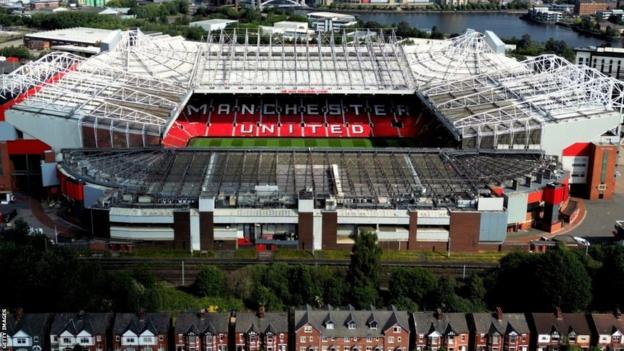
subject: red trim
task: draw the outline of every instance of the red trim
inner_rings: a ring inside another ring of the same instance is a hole
[[[535,191],[528,194],[528,199],[527,203],[529,204],[531,203],[542,202],[543,192],[540,188],[540,190]]]
[[[39,155],[44,153],[44,151],[52,149],[48,145],[39,140],[35,139],[18,139],[20,140],[8,141],[7,142],[8,155],[22,155],[26,154],[31,155]]]
[[[590,156],[591,152],[591,143],[574,143],[563,150],[562,155],[563,156]]]

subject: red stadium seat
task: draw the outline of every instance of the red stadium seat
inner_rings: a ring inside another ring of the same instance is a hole
[[[290,96],[286,95],[254,97],[244,96],[239,97],[217,95],[210,97],[209,104],[198,100],[195,105],[190,105],[179,117],[163,140],[166,146],[178,147],[186,145],[191,137],[314,137],[318,138],[407,137],[416,137],[427,127],[423,119],[408,110],[410,97],[393,97],[391,101],[384,97]]]

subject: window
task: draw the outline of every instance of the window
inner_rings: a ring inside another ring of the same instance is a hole
[[[388,343],[394,343],[394,337],[390,336],[388,338]]]
[[[81,337],[79,342],[82,344],[88,344],[90,342],[89,338],[85,337]]]
[[[306,341],[306,337],[305,336],[301,336],[300,338],[300,342],[303,343],[307,342]]]
[[[63,343],[67,344],[71,343],[71,338],[65,337],[63,339]]]
[[[305,327],[304,325],[304,331],[305,333],[309,333],[312,332],[312,327],[310,325],[306,325]]]
[[[378,326],[377,322],[376,321],[372,321],[369,326],[370,329],[372,329],[376,330]]]
[[[402,340],[402,339],[399,335],[399,337],[397,337],[397,341],[399,344]]]
[[[120,341],[120,336],[116,335],[118,336],[115,336],[115,341],[118,342]]]
[[[309,336],[308,340],[309,342],[313,342],[313,336]]]
[[[155,340],[151,337],[143,337],[143,342],[146,343],[153,343],[154,341]],[[194,344],[196,337],[196,336],[193,336],[192,339],[194,341],[192,341]]]
[[[334,329],[334,323],[330,321],[326,323],[326,329]]]
[[[345,337],[344,336],[343,341],[348,343],[350,341],[349,337]]]
[[[356,326],[354,322],[352,321],[351,320],[348,324],[348,329],[353,330],[357,327]]]
[[[373,338],[369,336],[369,337],[366,338],[366,342],[370,343],[371,341],[372,343]]]
[[[135,341],[136,340],[132,337],[130,337],[125,340],[129,343],[134,343]]]
[[[26,338],[17,338],[16,342],[18,343],[16,344],[22,345],[26,344]]]
[[[400,333],[402,330],[403,329],[399,326],[394,326],[393,329],[394,333]]]

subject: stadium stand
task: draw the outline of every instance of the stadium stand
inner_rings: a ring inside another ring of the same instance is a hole
[[[386,137],[390,138],[413,137],[418,133],[419,116],[413,112],[415,108],[403,97],[388,98],[383,96],[359,96],[337,97],[313,96],[290,96],[266,95],[262,97],[214,95],[210,98],[194,97],[168,131],[163,141],[164,145],[170,147],[181,147],[186,145],[191,138],[200,137],[271,137],[338,138]]]

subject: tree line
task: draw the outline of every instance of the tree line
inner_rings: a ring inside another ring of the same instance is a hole
[[[499,266],[489,271],[460,278],[437,276],[425,269],[401,267],[386,271],[381,268],[381,249],[377,246],[375,234],[362,234],[355,241],[349,267],[345,269],[323,266],[274,264],[249,266],[233,271],[225,271],[215,266],[204,266],[190,287],[176,288],[161,282],[145,268],[119,272],[105,271],[99,264],[80,260],[75,252],[56,246],[46,246],[45,240],[23,235],[0,240],[0,265],[3,269],[2,279],[10,288],[0,290],[0,306],[22,307],[29,311],[136,311],[143,308],[149,311],[172,311],[193,309],[213,305],[225,310],[250,308],[255,310],[261,303],[271,310],[283,310],[291,306],[311,305],[319,307],[328,304],[338,306],[353,305],[357,308],[366,308],[371,305],[384,306],[394,304],[398,308],[413,311],[441,308],[446,311],[475,312],[490,310],[498,306],[509,312],[550,311],[559,306],[563,311],[581,311],[590,310],[607,311],[624,306],[624,248],[617,246],[593,247],[587,256],[582,252],[559,247],[542,254],[512,253],[502,258]]]

